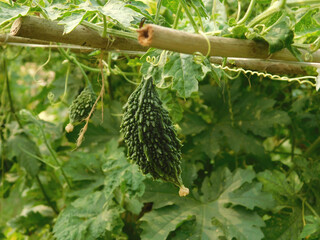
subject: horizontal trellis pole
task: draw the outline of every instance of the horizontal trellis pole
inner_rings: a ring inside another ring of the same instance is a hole
[[[138,39],[142,46],[151,47],[183,53],[192,54],[196,52],[200,52],[204,55],[226,57],[249,58],[268,59],[272,59],[290,61],[297,61],[297,59],[291,54],[289,50],[285,49],[270,55],[268,52],[268,44],[251,40],[247,40],[212,36],[207,36],[199,34],[195,34],[151,24],[149,24],[138,30],[137,30],[139,34]],[[314,62],[320,62],[320,51],[313,53],[311,61]],[[303,54],[307,51],[301,50]]]
[[[108,50],[129,50],[144,51],[147,49],[141,46],[136,40],[117,37],[108,38],[104,38],[100,36],[98,32],[86,27],[81,25],[77,26],[74,30],[67,34],[63,34],[64,32],[64,26],[57,24],[57,22],[52,21],[37,17],[29,16],[18,18],[14,23],[11,28],[10,35],[33,39],[42,40],[49,42],[65,43],[69,44],[78,45],[86,47],[97,48]]]
[[[313,54],[312,62],[304,63],[298,62],[288,50],[283,50],[270,56],[268,54],[268,48],[267,44],[253,41],[218,37],[206,37],[202,35],[189,33],[171,29],[155,25],[148,25],[138,30],[139,35],[138,39],[142,46],[136,40],[119,37],[115,37],[111,35],[110,39],[101,37],[97,31],[91,29],[81,25],[77,27],[71,32],[67,34],[63,34],[64,28],[55,22],[37,17],[28,16],[17,19],[11,27],[11,35],[5,34],[0,34],[0,44],[5,44],[21,46],[40,47],[50,47],[54,49],[59,46],[51,43],[65,43],[61,47],[66,48],[70,48],[75,52],[89,52],[95,49],[104,49],[110,51],[118,51],[130,54],[140,55],[145,53],[148,47],[152,47],[190,54],[197,52],[207,55],[208,49],[208,39],[211,45],[210,62],[217,64],[222,64],[222,57],[228,57],[227,65],[247,69],[268,72],[274,74],[296,74],[305,75],[304,66],[311,66],[320,68],[320,55],[319,51]]]

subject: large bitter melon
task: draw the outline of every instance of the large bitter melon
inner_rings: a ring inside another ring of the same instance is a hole
[[[163,107],[153,83],[153,78],[143,80],[140,84],[130,96],[123,108],[124,112],[123,118],[121,126],[121,130],[124,134],[124,140],[128,147],[128,158],[137,164],[144,174],[150,173],[154,179],[161,179],[170,182],[181,188],[179,192],[180,196],[186,196],[190,191],[183,186],[181,175],[181,145],[168,113]]]
[[[73,124],[79,122],[83,121],[86,117],[87,118],[95,102],[97,97],[95,93],[93,91],[91,87],[86,87],[73,101],[69,108],[69,116],[70,122],[66,127],[66,131],[70,133],[73,129]]]

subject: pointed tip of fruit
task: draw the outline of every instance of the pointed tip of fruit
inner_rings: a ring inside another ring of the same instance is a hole
[[[187,196],[189,193],[189,189],[182,185],[180,188],[179,192],[179,196],[182,197]]]
[[[66,132],[69,133],[73,131],[74,127],[70,122],[65,128]]]

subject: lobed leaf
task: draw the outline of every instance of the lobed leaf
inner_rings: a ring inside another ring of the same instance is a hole
[[[178,198],[173,187],[167,184],[157,184],[159,183],[148,184],[144,195],[142,199],[145,202],[153,202],[154,206],[154,210],[144,215],[141,220],[143,222],[141,226],[143,230],[142,239],[147,239],[151,237],[154,239],[166,239],[170,232],[176,229],[180,224],[194,216],[196,220],[196,225],[189,235],[196,239],[217,239],[224,236],[228,239],[236,238],[242,240],[250,239],[255,240],[262,239],[264,236],[260,228],[265,225],[262,219],[256,213],[251,210],[257,207],[267,209],[273,207],[273,200],[270,194],[261,192],[262,185],[253,181],[255,174],[252,170],[248,170],[238,169],[232,173],[226,168],[220,168],[202,182],[201,193],[194,188],[193,196],[182,198]],[[155,218],[157,221],[157,226],[151,226]]]

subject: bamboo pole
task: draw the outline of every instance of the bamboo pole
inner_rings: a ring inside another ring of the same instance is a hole
[[[40,47],[50,47],[54,49],[60,46],[55,45],[50,45],[49,41],[66,43],[71,45],[62,45],[59,47],[70,48],[76,52],[89,52],[97,48],[106,48],[110,51],[114,51],[125,52],[131,54],[144,54],[147,48],[141,47],[135,40],[121,38],[117,38],[112,42],[105,38],[102,38],[96,31],[79,25],[75,30],[68,34],[63,35],[63,26],[51,21],[36,17],[27,16],[16,20],[12,26],[11,33],[15,35],[24,36],[22,37],[0,34],[0,44],[17,45],[22,44],[23,46]],[[320,68],[320,63],[311,63],[291,62],[296,59],[290,54],[285,55],[280,55],[280,59],[290,55],[290,60],[275,60],[276,53],[267,59],[253,59],[254,56],[259,56],[259,51],[266,55],[265,50],[266,45],[262,43],[257,43],[253,41],[215,37],[207,37],[214,49],[209,53],[228,57],[227,65],[251,70],[264,71],[274,74],[305,75],[306,73],[302,66],[311,66]],[[192,54],[197,51],[199,51],[206,55],[208,46],[207,41],[202,35],[187,33],[154,25],[145,25],[147,26],[139,30],[139,40],[144,45],[175,51]],[[212,56],[209,61],[216,64],[222,64],[222,57]],[[263,48],[250,56],[250,46],[255,46],[255,49]],[[319,53],[317,52],[313,57],[313,61],[318,60]],[[232,46],[231,50],[226,46]],[[233,57],[238,55],[242,55],[239,57]],[[240,43],[239,47],[236,43]]]
[[[167,50],[183,53],[190,54],[197,52],[207,55],[208,49],[208,40],[211,46],[209,56],[233,57],[242,58],[272,59],[290,61],[297,61],[297,59],[291,54],[289,50],[284,49],[271,55],[268,52],[268,44],[251,40],[246,40],[212,36],[205,37],[200,34],[195,34],[181,31],[156,25],[150,24],[136,31],[139,33],[138,40],[142,46],[151,47]],[[320,51],[316,51],[312,56],[312,62],[320,62]]]
[[[13,43],[17,43],[34,44],[41,44],[45,45],[50,44],[50,42],[34,39],[20,37],[14,36],[7,34],[0,34],[0,44]]]
[[[18,19],[14,22],[11,28],[10,34],[14,36],[18,36],[28,38],[53,42],[57,42],[77,45],[94,48],[99,48],[107,50],[137,50],[144,51],[147,49],[141,46],[136,40],[121,38],[117,37],[113,37],[113,39],[103,38],[99,35],[99,33],[91,29],[81,25],[77,26],[73,31],[67,34],[64,34],[64,29],[63,25],[59,25],[55,22],[41,18],[32,16],[26,16]]]
[[[266,72],[273,74],[277,74],[300,75],[305,75],[308,73],[303,68],[307,66],[320,68],[320,63],[293,62],[287,61],[278,60],[274,60],[239,58],[234,58],[230,57],[232,58],[228,58],[226,65],[230,67],[235,67],[259,71]],[[223,57],[210,57],[210,62],[212,63],[221,65],[223,61]]]

